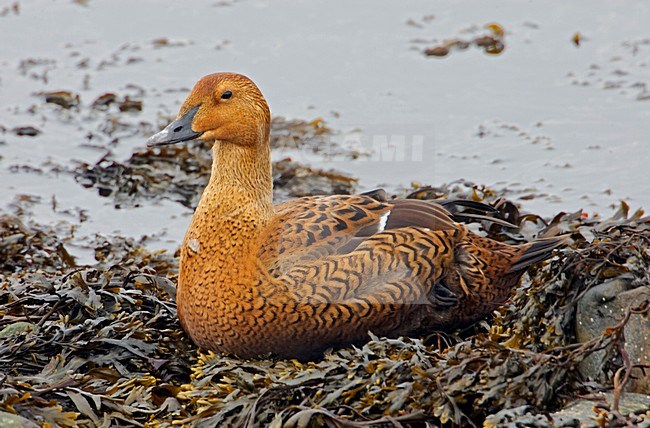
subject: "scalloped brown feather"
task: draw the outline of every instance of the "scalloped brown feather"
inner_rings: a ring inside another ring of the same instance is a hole
[[[212,175],[193,217],[182,246],[177,300],[180,322],[191,338],[204,348],[249,358],[270,353],[284,357],[308,358],[329,347],[366,341],[368,331],[387,336],[405,335],[417,331],[463,325],[485,316],[505,300],[527,266],[549,256],[553,249],[563,244],[562,239],[513,247],[472,234],[437,203],[415,200],[387,201],[382,190],[354,196],[320,196],[296,199],[273,206],[270,161],[268,109],[261,93],[249,79],[235,74],[214,74],[201,79],[184,104],[181,113],[200,106],[192,128],[214,143]],[[233,91],[232,99],[226,101],[217,99],[222,90]]]

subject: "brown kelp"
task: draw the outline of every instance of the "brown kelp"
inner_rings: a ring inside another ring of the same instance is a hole
[[[105,237],[96,241],[96,266],[76,267],[53,231],[6,214],[0,221],[1,288],[0,296],[0,412],[19,415],[42,426],[169,426],[187,423],[198,426],[398,426],[475,425],[501,426],[518,421],[534,426],[575,426],[576,416],[553,414],[580,395],[594,399],[590,416],[604,425],[623,426],[649,420],[645,409],[624,413],[620,403],[635,367],[626,357],[624,327],[631,316],[649,316],[650,300],[641,300],[621,314],[620,322],[593,339],[579,344],[575,332],[575,305],[586,290],[612,278],[627,277],[632,287],[647,287],[650,282],[650,219],[641,212],[630,214],[625,203],[611,219],[588,218],[580,212],[559,214],[549,221],[523,212],[492,190],[458,182],[447,187],[414,189],[410,198],[460,197],[491,202],[505,219],[519,226],[518,230],[484,222],[481,229],[491,237],[510,242],[524,241],[521,231],[573,233],[574,245],[533,271],[507,304],[496,309],[493,317],[462,331],[434,332],[422,337],[394,339],[371,337],[366,345],[329,351],[322,359],[307,363],[290,360],[267,359],[244,361],[233,357],[201,352],[189,342],[176,320],[173,298],[177,259],[166,253],[151,253],[135,240]],[[603,349],[609,350],[601,369],[606,376],[599,382],[585,380],[576,369],[585,357]],[[614,400],[599,393],[606,390],[614,391]]]

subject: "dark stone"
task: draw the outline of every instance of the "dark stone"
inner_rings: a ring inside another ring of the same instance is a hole
[[[650,299],[650,287],[646,286],[632,288],[630,280],[619,278],[601,284],[588,290],[578,303],[576,314],[576,337],[579,342],[585,342],[601,335],[604,330],[617,324],[623,319],[625,313],[628,308],[637,306],[645,300]],[[633,313],[624,329],[625,343],[625,348],[633,364],[650,364],[650,319]],[[605,349],[593,353],[588,356],[580,363],[579,368],[582,375],[588,379],[611,385],[613,380],[612,373],[604,373],[605,359],[608,355],[617,355],[609,350]],[[650,394],[650,371],[646,370],[645,376],[641,369],[635,368],[626,387],[627,391]]]

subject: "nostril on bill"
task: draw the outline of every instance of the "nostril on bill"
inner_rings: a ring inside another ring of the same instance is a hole
[[[174,127],[173,132],[178,132],[182,130],[183,128],[183,126],[179,126],[175,128]]]

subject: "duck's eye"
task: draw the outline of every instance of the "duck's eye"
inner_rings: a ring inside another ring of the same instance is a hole
[[[230,99],[232,96],[233,95],[231,91],[226,91],[222,93],[221,98],[222,99]]]

